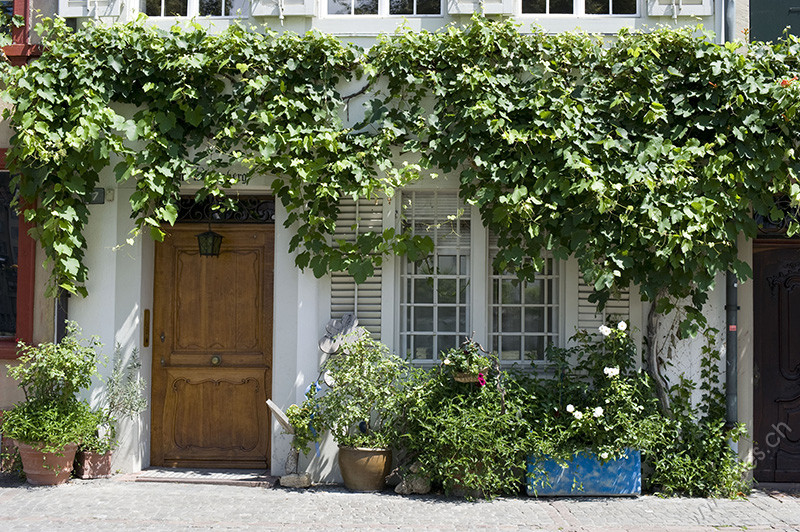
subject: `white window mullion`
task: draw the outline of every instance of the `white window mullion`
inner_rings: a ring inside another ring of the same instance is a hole
[[[585,0],[574,0],[574,5],[573,9],[575,14],[582,15],[586,14],[585,13]]]
[[[490,349],[488,328],[489,318],[489,285],[488,281],[491,267],[488,250],[488,232],[481,222],[480,213],[477,206],[471,206],[472,223],[471,246],[472,277],[471,326],[470,332],[474,332],[474,339],[487,348]]]

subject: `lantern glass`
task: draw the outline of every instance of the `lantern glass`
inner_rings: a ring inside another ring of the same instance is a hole
[[[223,236],[210,230],[196,235],[198,240],[199,254],[202,256],[219,256]]]

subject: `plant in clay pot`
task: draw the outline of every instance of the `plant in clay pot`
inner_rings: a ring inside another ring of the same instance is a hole
[[[146,407],[148,402],[144,396],[145,383],[138,375],[138,371],[141,366],[138,355],[138,349],[133,349],[129,361],[125,364],[121,348],[118,343],[115,349],[113,370],[105,385],[105,404],[93,414],[93,427],[81,444],[76,457],[76,476],[83,479],[108,477],[111,473],[111,460],[113,452],[117,445],[118,423],[121,418],[135,419]]]
[[[77,446],[86,438],[93,425],[94,416],[88,404],[76,398],[78,392],[89,387],[92,377],[97,370],[99,340],[94,337],[88,340],[80,339],[80,330],[74,322],[67,325],[67,335],[58,343],[44,343],[34,346],[18,343],[19,364],[8,365],[8,376],[17,380],[25,395],[25,400],[3,414],[2,431],[5,436],[14,440],[20,454],[28,482],[35,485],[59,484],[68,480]]]
[[[407,375],[409,367],[402,359],[391,353],[385,345],[375,340],[363,329],[358,329],[345,338],[339,353],[329,358],[322,367],[328,388],[318,396],[312,395],[303,405],[313,401],[316,412],[313,419],[319,416],[319,426],[329,429],[339,446],[339,465],[347,488],[357,491],[382,490],[391,467],[391,446],[395,442],[399,400],[403,392],[403,377]]]

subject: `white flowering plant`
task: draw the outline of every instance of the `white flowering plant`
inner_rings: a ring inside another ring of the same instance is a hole
[[[486,376],[485,374],[494,366],[495,358],[492,354],[487,351],[479,344],[470,338],[464,341],[460,347],[451,349],[441,354],[442,362],[442,366],[454,373],[466,373]]]
[[[532,427],[531,444],[534,452],[567,461],[575,452],[590,451],[602,460],[609,460],[619,457],[626,448],[643,448],[651,438],[658,414],[657,403],[649,389],[646,375],[633,369],[636,350],[628,330],[627,323],[623,321],[614,326],[604,325],[596,333],[580,332],[573,337],[576,346],[568,349],[552,348],[548,351],[548,360],[553,364],[546,370],[540,369],[528,385],[535,398],[524,413]]]

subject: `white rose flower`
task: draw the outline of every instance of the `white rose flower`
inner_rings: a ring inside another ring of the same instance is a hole
[[[600,457],[605,460],[606,459],[610,456],[609,455],[607,452],[604,452],[600,454]]]
[[[573,405],[572,404],[568,404],[566,407],[566,411],[569,413],[571,413],[575,410]]]
[[[602,407],[599,406],[595,408],[593,412],[594,417],[598,418],[603,416],[604,411]]]
[[[619,368],[617,367],[605,367],[603,371],[606,376],[610,378],[610,377],[614,377],[619,375]]]
[[[609,327],[605,325],[601,325],[598,330],[605,337],[609,336],[610,335],[612,331]]]
[[[583,416],[583,414],[579,411],[575,411],[573,414],[574,418],[580,420]]]
[[[451,360],[449,358],[445,358],[443,362],[444,365],[449,365],[451,364]]]
[[[620,321],[618,324],[617,328],[621,331],[625,331],[627,328],[627,323],[624,321]]]

